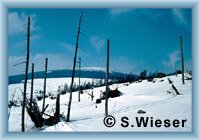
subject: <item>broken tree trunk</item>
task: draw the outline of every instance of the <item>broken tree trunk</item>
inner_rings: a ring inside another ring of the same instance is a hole
[[[36,100],[32,101],[32,105],[31,106],[33,107],[30,107],[30,103],[28,99],[26,97],[25,100],[27,102],[26,107],[25,105],[28,114],[35,125],[37,127],[42,127],[44,125],[53,125],[57,123],[56,118],[54,113],[54,116],[49,115],[45,113],[40,112],[39,108],[36,101],[34,101]],[[47,118],[43,118],[43,115],[45,115],[49,117],[50,118],[45,119]],[[45,107],[44,111],[46,110],[49,105],[49,104]],[[21,91],[23,95],[23,91],[19,88]]]
[[[172,83],[172,87],[178,96],[179,95],[181,94],[179,92],[174,85]]]
[[[173,83],[171,79],[169,77],[168,80],[169,84],[172,84]]]
[[[93,90],[91,94],[90,93],[86,93],[91,97],[92,102],[93,101],[94,95],[93,94]]]
[[[91,99],[93,102],[94,95],[93,94],[93,90],[92,93]]]
[[[60,95],[57,95],[56,103],[56,107],[55,118],[56,123],[58,123],[60,120]]]
[[[28,114],[33,122],[37,128],[40,127],[44,126],[42,125],[47,125],[51,126],[58,123],[58,122],[60,115],[56,115],[60,112],[58,111],[60,110],[56,109],[57,111],[57,113],[54,113],[54,116],[52,116],[42,112],[40,112],[39,108],[36,102],[32,102],[33,104],[31,109],[30,106],[26,105],[28,106],[26,106]],[[43,115],[45,115],[49,117],[50,118],[45,119],[47,118],[43,118]],[[47,109],[48,105],[47,105],[44,110],[45,111]]]
[[[44,87],[43,96],[43,100],[42,113],[44,113],[45,102],[46,90],[46,84],[47,72],[48,58],[44,59],[46,60],[45,63],[45,70],[44,83]]]
[[[40,127],[42,127],[44,123],[43,124],[44,120],[40,112],[39,113],[39,109],[36,103],[33,103],[33,107],[31,108],[27,106],[26,108],[27,108],[28,115],[29,115],[31,119],[34,123],[37,128]]]

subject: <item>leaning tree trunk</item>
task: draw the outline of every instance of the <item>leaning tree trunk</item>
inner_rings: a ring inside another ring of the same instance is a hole
[[[179,95],[181,94],[179,92],[174,85],[172,83],[172,87],[178,96]]]
[[[44,83],[44,87],[43,96],[43,100],[42,113],[44,113],[45,103],[46,89],[46,84],[47,72],[48,58],[46,58],[45,65],[45,70]]]
[[[74,80],[75,68],[76,64],[76,60],[78,48],[79,42],[80,29],[82,20],[82,11],[80,17],[79,22],[78,31],[76,43],[75,52],[73,65],[72,76],[70,88],[70,94],[68,107],[67,120],[65,121],[69,122],[70,120],[70,112],[71,108],[72,96],[72,92]]]
[[[24,122],[25,118],[24,120],[25,116],[25,112],[26,98],[26,94],[27,84],[28,74],[29,60],[30,48],[29,50],[30,44],[30,17],[28,17],[28,21],[27,36],[27,53],[26,60],[25,75],[24,88],[23,97],[22,112],[22,132],[26,131],[25,130]]]

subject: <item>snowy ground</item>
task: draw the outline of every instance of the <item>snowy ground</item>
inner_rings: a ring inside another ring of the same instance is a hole
[[[115,126],[109,128],[104,125],[103,120],[105,116],[104,113],[105,101],[103,100],[101,104],[95,104],[96,99],[100,97],[100,90],[104,91],[106,87],[93,88],[94,98],[93,102],[88,94],[93,90],[85,90],[83,95],[81,93],[81,102],[78,102],[78,92],[74,92],[73,95],[70,122],[66,122],[62,121],[56,125],[52,126],[45,126],[39,129],[34,127],[34,125],[26,113],[25,122],[26,126],[25,127],[26,131],[65,131],[69,132],[74,131],[144,131],[188,131],[192,131],[192,81],[187,79],[185,85],[182,85],[181,80],[181,75],[176,76],[172,76],[159,79],[155,79],[155,83],[145,80],[141,82],[137,83],[137,82],[130,84],[127,86],[124,84],[119,84],[111,85],[110,88],[113,89],[117,87],[123,94],[122,96],[114,98],[109,98],[109,115],[115,116],[116,122]],[[13,107],[10,111],[9,124],[9,131],[21,131],[21,107]],[[157,118],[162,121],[161,127],[157,127],[148,125],[147,127],[137,127],[135,117],[153,117],[154,123]],[[49,92],[56,93],[59,85],[63,85],[65,82],[70,83],[70,79],[63,78],[47,79],[47,93]],[[23,89],[23,84],[10,84],[9,87],[9,100],[12,96],[14,92],[16,100],[21,100],[22,94],[19,88]],[[61,112],[65,117],[67,114],[67,108],[69,97],[68,93],[61,96]],[[45,112],[52,115],[55,109],[55,99],[46,98],[46,103],[50,105]],[[42,90],[43,86],[43,79],[36,79],[34,86],[35,92],[38,90]],[[121,126],[122,121],[120,119],[125,116],[129,118],[129,126],[125,128]],[[171,79],[181,95],[176,95],[168,81],[167,78]],[[180,123],[179,127],[173,127],[173,120],[178,120],[182,123],[182,120],[186,120],[183,128]],[[167,118],[171,123],[170,127],[165,127],[163,123]],[[137,114],[138,110],[142,110],[147,112],[144,114]],[[88,81],[92,82],[92,79],[82,79],[82,84],[84,81]],[[39,107],[42,108],[42,100],[38,102]],[[79,79],[75,79],[76,84]],[[30,90],[30,85],[28,88],[28,93]]]

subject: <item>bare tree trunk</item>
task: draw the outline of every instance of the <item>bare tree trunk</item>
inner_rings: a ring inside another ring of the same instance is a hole
[[[183,54],[182,41],[182,36],[180,36],[180,49],[181,55],[182,69],[182,84],[185,84],[184,77],[184,59]]]
[[[74,80],[75,68],[76,64],[76,60],[78,48],[79,40],[80,30],[82,19],[82,10],[81,12],[79,22],[78,30],[76,44],[75,51],[74,60],[73,67],[72,76],[70,88],[70,94],[68,107],[67,120],[65,121],[69,122],[70,120],[70,113],[72,98],[72,91]]]
[[[31,86],[31,90],[30,103],[30,108],[32,108],[32,104],[33,96],[33,92],[34,78],[34,63],[32,63],[32,73]]]
[[[106,87],[105,100],[105,114],[107,117],[108,113],[108,86],[109,72],[109,40],[107,40],[107,56],[106,69]]]
[[[174,85],[172,83],[172,88],[173,88],[177,95],[181,95],[180,94]]]
[[[81,70],[81,58],[79,58],[79,87],[78,100],[80,103],[80,91],[81,93],[80,89],[81,91],[80,86],[80,82]]]
[[[92,90],[91,99],[93,102],[94,95]]]
[[[29,50],[30,44],[30,17],[28,17],[28,21],[27,36],[27,54],[26,61],[25,74],[24,89],[23,98],[22,113],[22,132],[26,131],[25,130],[24,122],[25,118],[24,120],[25,116],[25,112],[26,98],[26,94],[27,84],[28,74],[29,60],[30,48]]]
[[[48,58],[46,58],[45,65],[45,71],[44,84],[44,89],[43,96],[43,100],[42,113],[44,113],[45,103],[46,87],[46,84],[47,72]]]
[[[59,117],[60,119],[60,95],[57,95],[56,103],[56,107],[55,118],[57,124],[60,120]]]

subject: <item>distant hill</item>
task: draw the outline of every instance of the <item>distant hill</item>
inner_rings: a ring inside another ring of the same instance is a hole
[[[105,70],[102,68],[98,68],[86,67],[88,68],[83,68],[81,71],[81,77],[84,78],[92,78],[105,79]],[[48,71],[47,76],[47,78],[56,78],[67,77],[71,77],[72,73],[72,70],[68,70],[70,69],[66,70],[54,70]],[[17,83],[21,83],[24,79],[24,74],[20,74],[20,75],[9,76],[9,84]],[[111,79],[122,79],[126,78],[128,74],[119,72],[117,72],[111,71],[109,77]],[[40,78],[44,78],[44,71],[39,71],[41,72],[35,72],[34,74],[34,78],[36,79]],[[75,77],[78,77],[78,70],[76,70],[75,73]],[[28,79],[32,78],[31,77],[31,73],[28,74]]]

